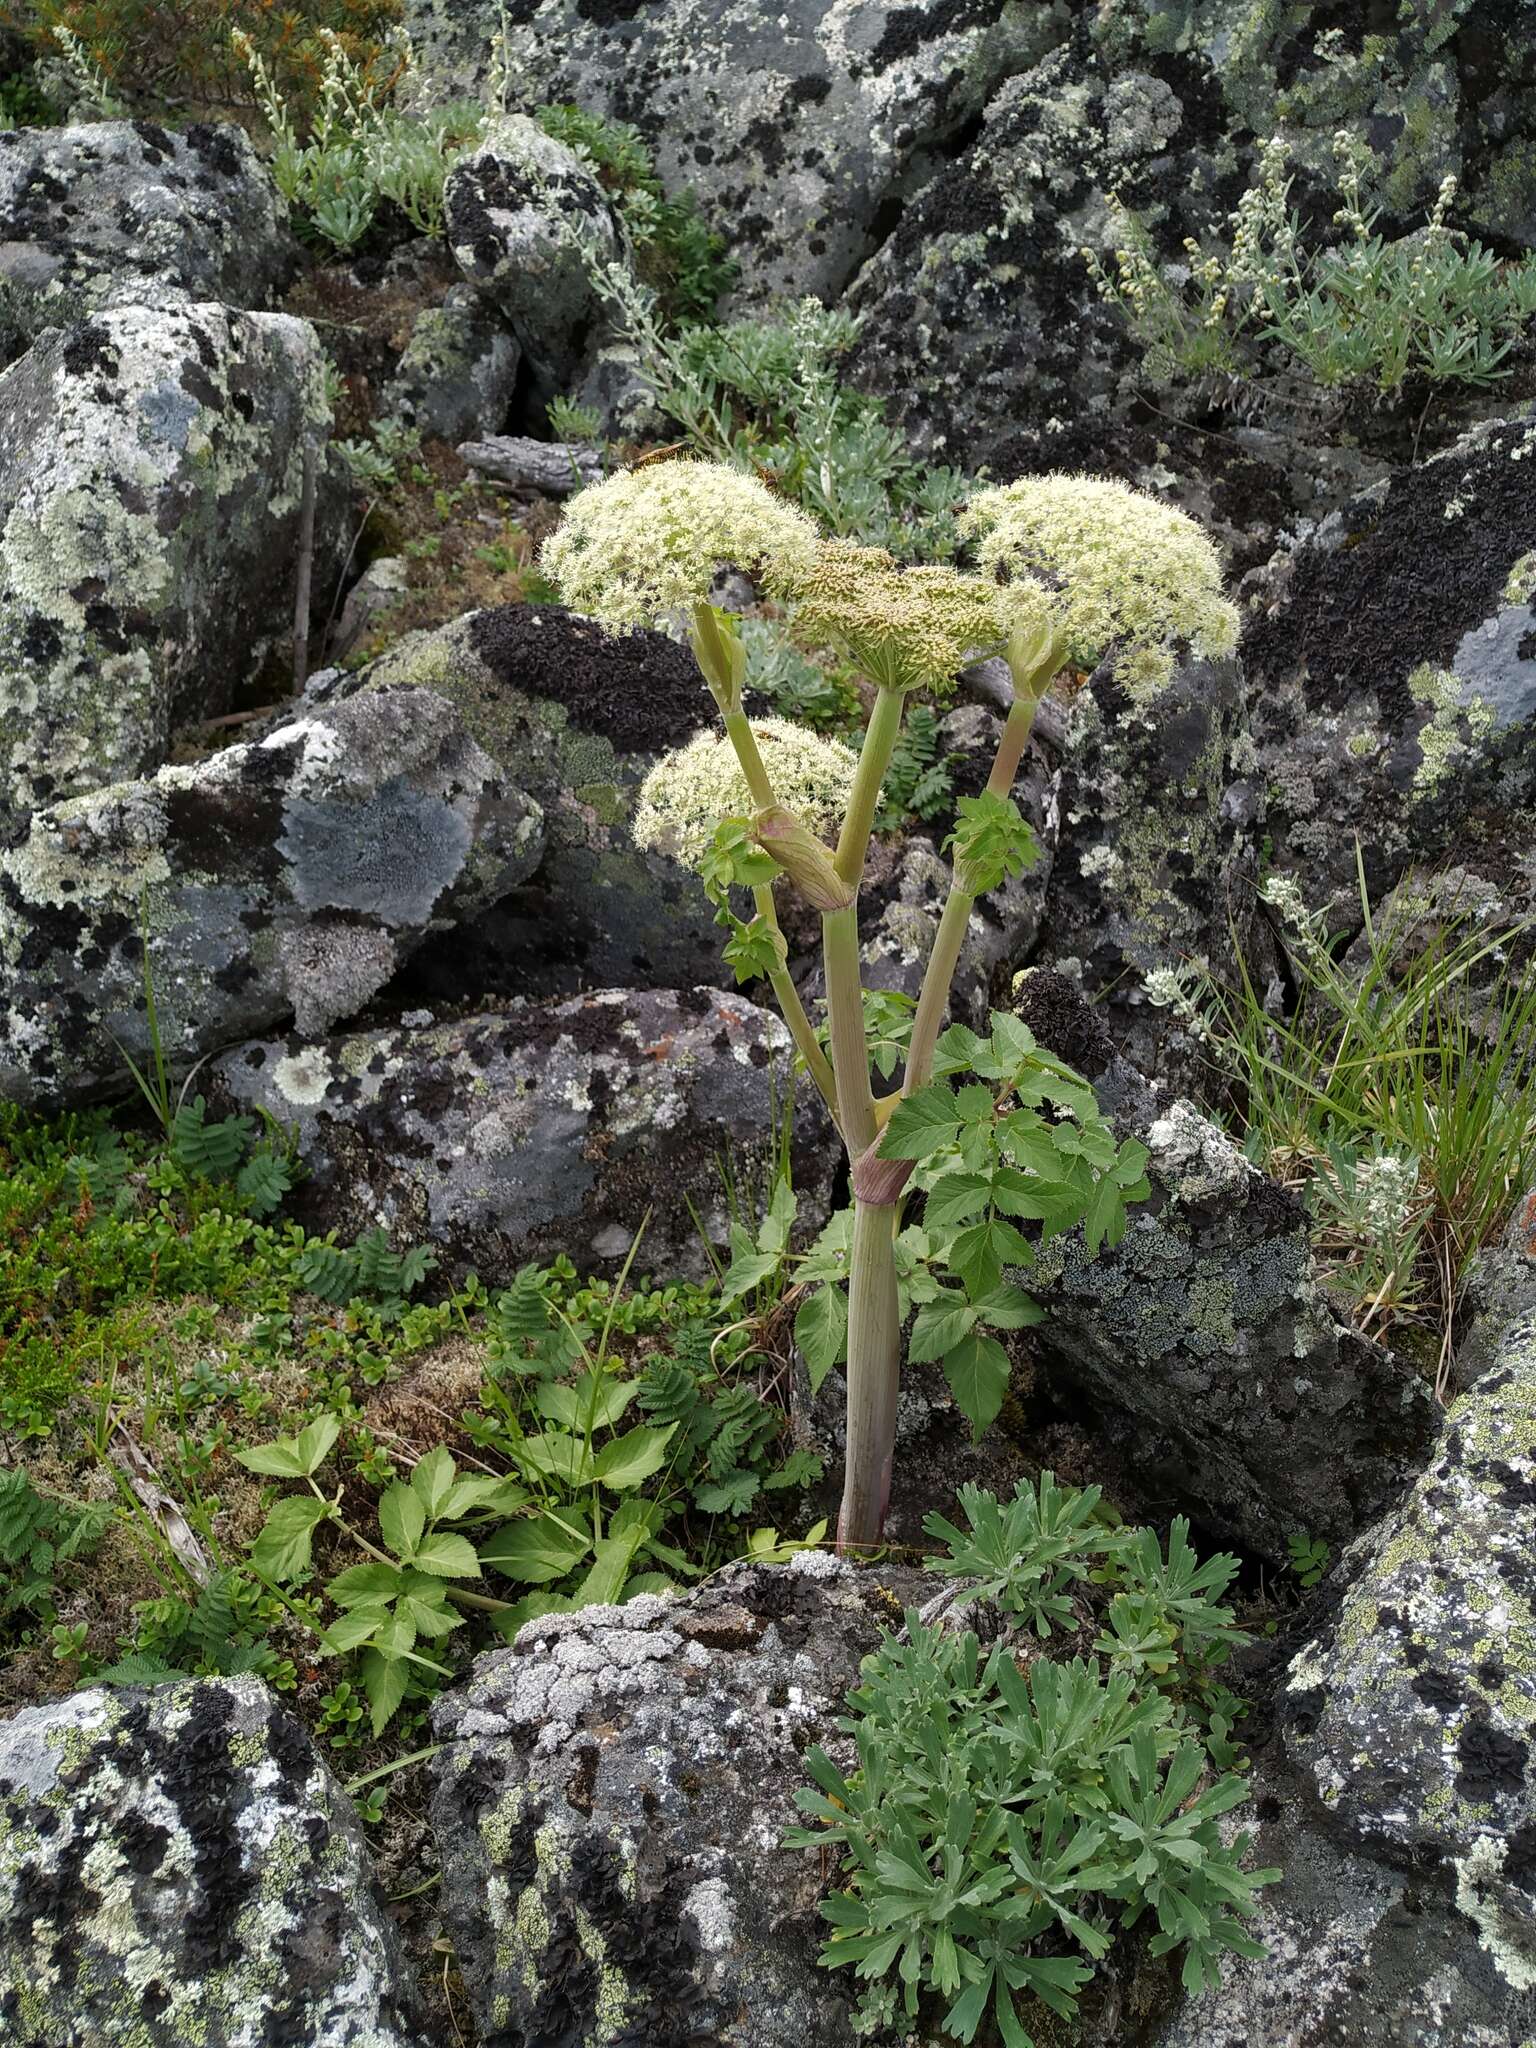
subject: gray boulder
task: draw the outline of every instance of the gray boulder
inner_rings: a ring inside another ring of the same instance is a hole
[[[1449,1894],[1425,1886],[1417,1875],[1384,1865],[1343,1842],[1311,1810],[1275,1743],[1255,1761],[1251,1801],[1230,1817],[1231,1831],[1253,1831],[1252,1866],[1281,1868],[1283,1880],[1262,1890],[1257,1914],[1247,1929],[1266,1949],[1259,1959],[1223,1958],[1221,1986],[1187,2001],[1153,2037],[1149,2048],[1396,2048],[1506,2048],[1532,2039],[1536,2003],[1506,1980]]]
[[[470,614],[439,629],[406,636],[344,686],[364,693],[403,684],[431,689],[452,701],[473,737],[545,811],[547,843],[540,869],[450,942],[427,949],[412,968],[408,995],[427,1003],[478,995],[541,995],[623,984],[678,985],[714,979],[722,973],[712,910],[692,869],[634,845],[628,826],[639,784],[654,760],[718,718],[690,653],[658,632],[615,637],[556,606],[500,606]]]
[[[446,232],[454,256],[468,281],[511,324],[542,397],[568,393],[588,352],[599,338],[603,306],[572,235],[578,235],[599,261],[610,263],[621,257],[622,235],[596,174],[570,148],[546,134],[530,117],[519,115],[495,119],[481,144],[455,161],[443,186]]]
[[[832,1741],[843,1696],[892,1615],[877,1579],[821,1553],[803,1553],[781,1567],[732,1566],[684,1601],[653,1595],[526,1623],[512,1649],[480,1658],[468,1683],[437,1703],[432,1819],[445,1875],[440,1906],[473,1998],[485,2048],[541,2039],[657,2045],[705,2040],[722,2048],[842,2048],[851,2040],[849,1990],[816,1964],[822,1874],[816,1857],[780,1847],[809,1743]]]
[[[1448,1410],[1430,1462],[1405,1499],[1343,1564],[1349,1589],[1321,1632],[1291,1661],[1279,1705],[1286,1748],[1311,1799],[1336,1828],[1372,1853],[1452,1892],[1499,1976],[1524,1995],[1524,2025],[1536,2025],[1536,1612],[1536,1312],[1506,1327],[1493,1367]]]
[[[1153,1001],[1147,978],[1192,958],[1232,977],[1232,932],[1236,929],[1250,964],[1257,958],[1260,929],[1256,910],[1258,790],[1255,784],[1240,665],[1232,659],[1185,661],[1152,702],[1135,701],[1104,663],[1071,700],[1054,805],[1058,823],[1037,959],[1072,976],[1096,1003],[1115,1042],[1144,1071],[1192,1085],[1201,1064],[1176,1012]]]
[[[883,220],[980,109],[997,81],[1043,54],[1062,33],[1055,12],[1008,0],[943,0],[937,5],[844,4],[844,0],[793,0],[770,14],[748,0],[529,0],[508,11],[510,73],[526,105],[565,101],[638,126],[669,192],[693,186],[712,225],[727,237],[751,296],[835,295],[875,243]],[[489,69],[490,39],[503,18],[495,0],[410,0],[404,13],[424,68],[444,97],[477,88]]]
[[[1090,1261],[1078,1234],[1052,1240],[1022,1279],[1049,1312],[1033,1337],[1052,1379],[1085,1397],[1100,1429],[1149,1491],[1174,1494],[1206,1526],[1272,1560],[1285,1558],[1287,1537],[1302,1526],[1336,1544],[1357,1535],[1408,1480],[1433,1437],[1436,1413],[1428,1387],[1410,1369],[1337,1322],[1319,1288],[1311,1256],[1308,1219],[1296,1199],[1256,1170],[1229,1137],[1187,1101],[1161,1102],[1129,1064],[1112,1053],[1101,1023],[1060,975],[1034,971],[1022,979],[1015,1008],[1039,1039],[1095,1082],[1106,1109],[1149,1147],[1150,1199],[1133,1209],[1122,1244]]]
[[[247,308],[265,307],[296,266],[298,250],[287,231],[287,210],[242,128],[195,123],[175,134],[149,121],[116,121],[0,132],[0,362],[10,361],[45,326],[71,325],[115,298],[119,304],[143,289],[177,288],[194,298]]]
[[[513,397],[520,359],[518,343],[496,311],[468,285],[452,286],[440,305],[428,307],[418,314],[395,370],[379,399],[382,413],[416,429],[425,438],[455,443],[468,436],[496,433],[504,423]]]
[[[228,711],[235,693],[291,635],[305,450],[313,448],[323,482],[330,419],[315,332],[302,320],[211,305],[167,309],[125,308],[41,336],[26,356],[0,375],[0,812],[28,809],[158,768],[176,725]],[[322,517],[317,590],[325,588],[326,524]]]
[[[637,1271],[702,1274],[708,1262],[699,1231],[724,1244],[732,1215],[721,1160],[731,1158],[736,1186],[756,1190],[766,1177],[791,1083],[789,1036],[780,1020],[737,996],[702,988],[689,991],[602,991],[564,1002],[524,1004],[439,1025],[415,1017],[403,1026],[315,1043],[296,1038],[249,1045],[224,1055],[211,1074],[213,1095],[235,1108],[267,1110],[292,1129],[309,1176],[297,1200],[310,1223],[353,1236],[380,1223],[404,1241],[433,1244],[453,1272],[472,1267],[489,1285],[504,1284],[522,1264],[566,1253],[582,1267],[619,1265],[648,1212]],[[802,1222],[813,1231],[827,1216],[838,1155],[828,1119],[806,1083],[795,1092],[794,1158]]]
[[[1244,643],[1253,733],[1276,866],[1296,874],[1310,905],[1331,910],[1336,930],[1359,918],[1356,839],[1373,896],[1385,893],[1411,865],[1478,860],[1481,846],[1524,845],[1529,837],[1520,820],[1536,800],[1536,456],[1536,426],[1513,420],[1479,428],[1440,455],[1357,500],[1279,556],[1257,583]]]
[[[18,843],[0,854],[0,957],[7,989],[0,1025],[0,1099],[56,1104],[124,1089],[127,1053],[143,1066],[153,1057],[145,996],[145,932],[161,1050],[178,1072],[223,1045],[293,1014],[307,1031],[330,1029],[388,981],[402,957],[437,923],[477,909],[536,866],[542,841],[542,816],[465,732],[451,706],[423,690],[376,692],[286,723],[262,740],[39,811]]]
[[[0,1728],[0,2033],[19,2048],[88,2048],[131,2040],[139,2048],[244,2048],[279,2040],[298,2048],[417,2048],[422,2038],[415,1998],[388,1920],[371,1887],[367,1854],[350,1802],[304,1732],[256,1679],[236,1677],[116,1691],[96,1688],[20,1712]]]

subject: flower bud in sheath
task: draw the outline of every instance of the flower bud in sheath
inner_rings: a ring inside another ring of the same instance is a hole
[[[753,837],[758,845],[776,861],[810,905],[824,914],[845,910],[854,903],[857,889],[838,874],[830,851],[795,813],[781,804],[761,808],[753,819]]]

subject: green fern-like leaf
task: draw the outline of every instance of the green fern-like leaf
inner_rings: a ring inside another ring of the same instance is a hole
[[[694,1499],[701,1511],[708,1514],[725,1514],[736,1518],[745,1514],[760,1490],[760,1477],[753,1471],[736,1468],[726,1472],[714,1481],[702,1484],[695,1490]]]
[[[725,1389],[714,1397],[710,1405],[716,1427],[708,1449],[708,1467],[711,1478],[722,1481],[734,1468],[746,1466],[778,1432],[779,1416],[760,1400],[753,1388],[738,1385]]]
[[[287,1161],[269,1150],[257,1150],[237,1173],[236,1188],[242,1205],[249,1214],[264,1217],[274,1212],[294,1184]]]
[[[253,1118],[244,1115],[209,1123],[205,1098],[200,1095],[175,1111],[170,1139],[171,1156],[179,1166],[206,1179],[218,1181],[230,1179],[247,1152],[255,1127]]]
[[[640,1406],[654,1424],[661,1426],[686,1423],[699,1407],[701,1398],[696,1376],[676,1357],[658,1355],[649,1360],[642,1375],[637,1399]]]

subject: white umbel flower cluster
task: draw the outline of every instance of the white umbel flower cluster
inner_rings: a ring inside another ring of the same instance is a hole
[[[1091,668],[1113,649],[1117,675],[1139,695],[1155,695],[1172,676],[1174,643],[1187,643],[1197,656],[1218,657],[1234,651],[1239,627],[1237,610],[1222,596],[1220,564],[1214,548],[1193,519],[1150,496],[1105,479],[1053,473],[979,491],[956,522],[982,569],[1000,577],[1037,582],[1050,591],[1076,667]]]
[[[814,524],[755,478],[722,464],[677,460],[628,469],[576,495],[541,554],[541,567],[569,607],[616,631],[667,624],[688,607],[704,602],[721,571],[734,566],[754,578],[768,574],[776,584],[793,580],[814,558],[818,536]]]
[[[729,739],[707,729],[656,765],[641,786],[632,828],[636,843],[693,864],[708,848],[720,819],[752,814],[755,808]],[[778,718],[751,720],[751,728],[778,801],[818,833],[841,815],[848,804],[858,757],[843,743]]]

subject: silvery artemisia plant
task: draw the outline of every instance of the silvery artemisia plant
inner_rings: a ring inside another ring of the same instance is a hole
[[[799,1268],[812,1287],[795,1324],[815,1381],[846,1357],[848,1429],[840,1544],[874,1544],[888,1499],[903,1325],[916,1308],[908,1357],[939,1362],[976,1431],[1000,1410],[1009,1364],[998,1335],[1039,1319],[1041,1311],[1004,1272],[1031,1264],[1038,1239],[1084,1224],[1090,1252],[1120,1237],[1126,1204],[1146,1194],[1144,1147],[1115,1141],[1086,1083],[1038,1047],[1018,1020],[996,1013],[985,1038],[944,1018],[975,900],[1031,866],[1039,850],[1010,791],[1042,696],[1065,663],[1086,667],[1110,652],[1141,715],[1148,715],[1179,642],[1211,655],[1229,650],[1237,635],[1212,548],[1188,518],[1120,485],[1068,477],[1035,478],[978,494],[958,525],[983,567],[903,566],[882,550],[828,537],[755,478],[724,465],[679,460],[625,471],[575,497],[543,553],[543,568],[570,606],[616,631],[686,621],[699,667],[721,713],[724,737],[701,736],[656,766],[641,792],[636,837],[698,864],[729,932],[726,955],[739,980],[765,979],[848,1151],[854,1202]],[[894,1028],[904,1067],[899,1087],[876,1094],[875,1080],[893,1075],[891,1005],[861,986],[858,899],[870,837],[909,698],[947,696],[964,666],[990,653],[1006,658],[1015,691],[985,788],[957,804],[951,886],[915,1009]],[[747,651],[734,621],[711,605],[709,594],[729,566],[793,607],[801,634],[843,655],[874,689],[861,751],[743,709]],[[821,915],[828,1019],[824,1046],[789,974],[772,890],[785,880]],[[880,1009],[883,1055],[872,1061],[868,1001]],[[737,916],[731,889],[751,891],[754,916]]]

